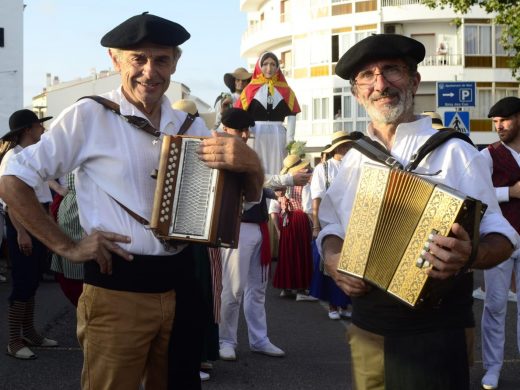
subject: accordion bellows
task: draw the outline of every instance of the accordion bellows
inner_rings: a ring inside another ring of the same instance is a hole
[[[163,139],[153,208],[150,226],[157,237],[166,240],[171,240],[202,243],[212,246],[219,246],[236,248],[238,244],[242,204],[242,194],[240,178],[239,174],[227,171],[209,168],[198,158],[197,151],[201,141],[206,137],[174,136],[165,136]]]
[[[361,278],[388,292],[413,307],[423,301],[428,294],[429,278],[425,271],[432,266],[424,265],[421,257],[428,248],[428,237],[433,233],[449,236],[452,225],[457,221],[472,235],[475,224],[480,222],[483,212],[482,203],[446,186],[434,183],[416,174],[384,166],[367,163],[363,166],[360,179],[342,249],[338,271]]]

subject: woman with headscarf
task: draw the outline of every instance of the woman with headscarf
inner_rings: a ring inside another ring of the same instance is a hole
[[[261,55],[255,67],[251,81],[243,90],[239,100],[235,103],[235,107],[248,111],[255,121],[255,125],[253,129],[254,141],[253,147],[260,157],[266,174],[278,174],[283,165],[283,160],[286,154],[286,145],[294,139],[295,115],[301,111],[293,90],[289,87],[285,78],[280,69],[279,60],[273,52],[267,52]],[[288,126],[287,130],[282,123],[287,118]]]

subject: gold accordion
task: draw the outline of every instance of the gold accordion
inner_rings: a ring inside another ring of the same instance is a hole
[[[158,238],[169,240],[203,243],[212,246],[218,246],[236,248],[238,243],[242,205],[242,196],[241,183],[239,174],[223,170],[213,169],[206,166],[198,157],[197,151],[201,142],[205,137],[179,136],[164,136],[162,144],[152,215],[150,226]]]
[[[442,290],[442,281],[431,279],[425,272],[432,266],[423,259],[424,252],[428,250],[429,236],[433,233],[448,236],[454,223],[460,223],[471,236],[478,228],[486,206],[480,202],[444,185],[435,183],[413,173],[384,166],[367,163],[363,166],[339,262],[338,271],[353,276],[359,277],[384,290],[411,306],[415,306],[425,301],[433,290]]]

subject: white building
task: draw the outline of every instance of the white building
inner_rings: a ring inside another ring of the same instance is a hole
[[[24,7],[23,0],[0,0],[0,105],[0,135],[4,134],[9,130],[8,123],[9,116],[15,111],[22,108],[23,104],[23,11]]]
[[[455,109],[437,108],[437,81],[467,81],[476,83],[475,107],[464,109],[470,112],[470,135],[475,143],[490,143],[498,139],[487,116],[491,104],[505,96],[519,96],[519,82],[512,77],[511,71],[507,66],[507,56],[499,42],[501,27],[493,24],[490,15],[480,8],[472,8],[470,13],[462,16],[459,24],[455,22],[456,14],[448,9],[431,10],[415,0],[240,0],[240,10],[247,14],[248,28],[242,36],[241,55],[246,58],[251,70],[262,52],[273,51],[280,59],[284,72],[302,107],[302,113],[298,115],[296,130],[296,140],[307,140],[307,146],[315,150],[330,142],[330,134],[339,129],[364,131],[368,120],[365,110],[354,101],[348,82],[337,77],[334,72],[335,65],[343,53],[355,43],[373,33],[396,33],[409,36],[422,42],[426,48],[426,57],[419,67],[422,78],[421,84],[415,99],[415,111],[436,110],[442,115],[444,111]]]
[[[32,98],[32,103],[33,111],[37,113],[39,117],[46,116],[51,116],[55,117],[64,109],[72,104],[80,98],[85,96],[102,94],[118,88],[121,82],[121,78],[118,72],[110,71],[105,71],[97,72],[93,70],[91,75],[87,77],[65,82],[60,82],[58,77],[52,78],[50,74],[47,74],[47,84],[42,93]],[[165,94],[169,99],[173,103],[181,98],[194,100],[200,112],[207,112],[211,107],[206,103],[197,97],[190,94],[190,89],[185,85],[172,80],[168,89]]]

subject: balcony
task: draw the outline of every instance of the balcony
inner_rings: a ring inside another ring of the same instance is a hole
[[[257,11],[260,6],[266,1],[264,0],[241,0],[240,3],[240,11],[245,12],[252,12]]]
[[[256,56],[260,53],[277,45],[286,44],[290,44],[292,37],[292,28],[290,23],[281,23],[277,20],[264,20],[264,21],[256,23],[247,29],[242,36],[241,45],[241,57],[247,57]]]
[[[446,55],[435,55],[425,56],[424,60],[418,66],[462,66],[462,54],[448,54]]]
[[[381,6],[384,7],[396,7],[404,6],[408,5],[421,4],[421,0],[382,0],[381,2]]]

